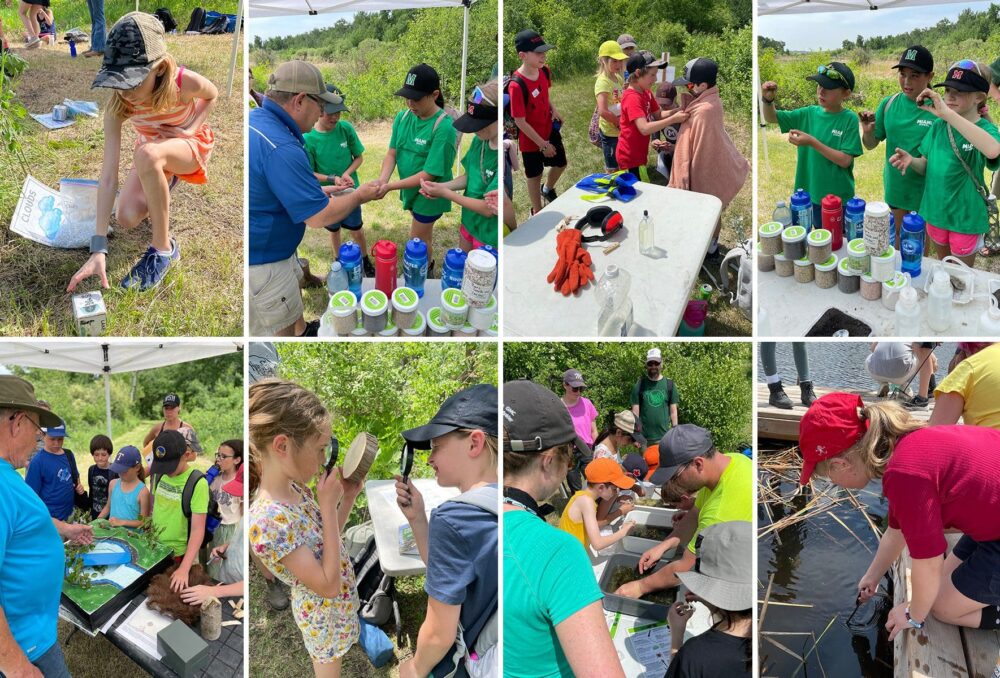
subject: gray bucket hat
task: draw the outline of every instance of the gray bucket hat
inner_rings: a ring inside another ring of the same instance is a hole
[[[155,15],[139,12],[130,12],[119,19],[114,25],[108,35],[102,66],[90,88],[108,88],[122,90],[130,90],[139,86],[147,76],[152,68],[167,54],[163,25]]]
[[[732,521],[709,525],[700,532],[696,540],[696,560],[694,568],[690,571],[676,573],[679,579],[689,591],[719,609],[730,611],[740,611],[750,609],[754,606],[754,589],[752,573],[752,552],[753,530],[750,521]]]

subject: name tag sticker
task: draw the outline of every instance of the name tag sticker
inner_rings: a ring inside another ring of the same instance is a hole
[[[531,93],[533,98],[537,98],[540,94],[540,90],[536,87]]]

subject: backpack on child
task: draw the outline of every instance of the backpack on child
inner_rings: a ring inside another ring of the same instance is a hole
[[[518,83],[522,96],[525,107],[526,109],[529,102],[528,89],[527,84],[521,75],[516,70],[504,78],[502,92],[506,97],[506,104],[503,109],[504,115],[503,122],[505,138],[518,139],[520,135],[520,130],[517,126],[511,113],[510,103],[510,92],[509,85],[513,81]],[[547,82],[551,85],[551,72],[547,65],[538,70],[545,76]]]
[[[221,515],[218,503],[212,495],[210,486],[220,471],[214,464],[206,474],[196,469],[192,470],[182,491],[181,500],[182,513],[188,522],[187,533],[190,540],[192,509],[192,502],[197,483],[204,478],[209,488],[209,498],[206,519],[205,530],[202,542],[199,548],[207,546],[211,543],[215,529],[221,524]],[[151,483],[152,487],[151,494],[155,497],[156,488],[158,485],[160,476],[157,476],[156,481]]]

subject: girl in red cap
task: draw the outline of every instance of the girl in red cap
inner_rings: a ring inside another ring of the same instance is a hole
[[[928,426],[894,403],[879,403],[866,406],[857,394],[835,393],[818,398],[804,415],[800,425],[800,447],[803,458],[802,485],[815,473],[829,478],[835,485],[860,490],[880,478],[889,507],[889,526],[881,540],[875,558],[857,585],[862,602],[874,595],[878,583],[907,546],[912,559],[912,599],[893,608],[888,618],[889,641],[905,628],[921,628],[931,613],[942,622],[973,628],[1000,629],[1000,590],[995,586],[996,573],[1000,571],[1000,479],[995,470],[1000,457],[1000,431],[978,426]],[[941,557],[947,551],[946,530],[958,530],[964,535],[945,560]]]

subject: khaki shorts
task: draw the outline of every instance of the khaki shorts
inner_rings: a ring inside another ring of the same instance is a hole
[[[303,314],[304,309],[300,289],[300,284],[303,274],[296,255],[287,259],[267,264],[253,265],[249,266],[249,293],[250,334],[254,336],[274,336],[278,332],[294,324]]]

